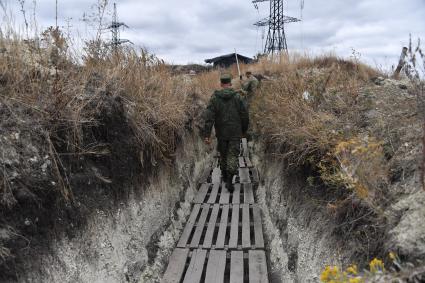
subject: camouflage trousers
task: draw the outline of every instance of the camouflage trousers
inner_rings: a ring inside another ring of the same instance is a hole
[[[239,162],[238,158],[240,151],[240,140],[218,140],[217,149],[220,154],[220,167],[222,171],[224,181],[228,178],[232,178],[234,175],[238,174]]]

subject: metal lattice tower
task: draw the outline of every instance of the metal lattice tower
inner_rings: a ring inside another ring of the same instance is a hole
[[[126,24],[122,22],[118,22],[118,17],[117,12],[116,3],[114,3],[114,8],[112,24],[107,28],[110,29],[112,33],[112,37],[111,44],[113,48],[113,49],[117,49],[121,44],[130,42],[131,43],[132,42],[127,39],[121,39],[120,36],[120,27],[124,26],[128,28]]]
[[[270,54],[279,53],[283,51],[287,52],[287,45],[285,32],[284,25],[288,23],[301,21],[299,19],[287,16],[284,15],[284,0],[254,0],[252,2],[257,9],[258,7],[256,3],[270,1],[270,12],[269,17],[258,22],[253,25],[260,27],[267,26],[269,27],[266,42],[264,48],[264,54]]]

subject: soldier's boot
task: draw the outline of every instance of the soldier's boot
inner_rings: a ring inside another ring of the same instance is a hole
[[[233,176],[230,174],[228,174],[226,181],[226,187],[229,192],[232,193],[234,190],[233,181],[232,183]]]
[[[228,177],[227,171],[222,169],[222,181],[226,183],[227,181],[227,175]]]
[[[229,178],[231,181],[231,178],[230,178],[228,173],[227,170],[222,170],[222,179],[225,184],[227,190],[230,192],[231,188],[230,189]]]

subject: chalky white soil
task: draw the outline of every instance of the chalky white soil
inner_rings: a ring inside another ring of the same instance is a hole
[[[174,168],[159,168],[158,177],[152,181],[150,186],[145,188],[142,196],[130,195],[126,203],[121,203],[118,209],[111,211],[97,211],[88,222],[87,228],[71,239],[67,238],[60,239],[52,243],[50,254],[41,259],[43,268],[30,271],[20,278],[19,282],[103,282],[139,282],[140,278],[144,278],[142,282],[156,282],[166,266],[167,261],[175,242],[178,238],[184,221],[189,212],[189,202],[193,196],[194,188],[197,179],[202,172],[210,157],[197,138],[188,137],[178,152]]]

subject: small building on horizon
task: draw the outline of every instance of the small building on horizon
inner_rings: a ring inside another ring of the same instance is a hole
[[[205,62],[209,64],[213,64],[214,67],[221,67],[225,68],[229,67],[234,64],[236,64],[236,56],[237,56],[239,63],[248,64],[253,63],[254,59],[238,54],[237,53],[235,57],[235,53],[231,53],[231,54],[224,55],[210,59],[206,59]]]

